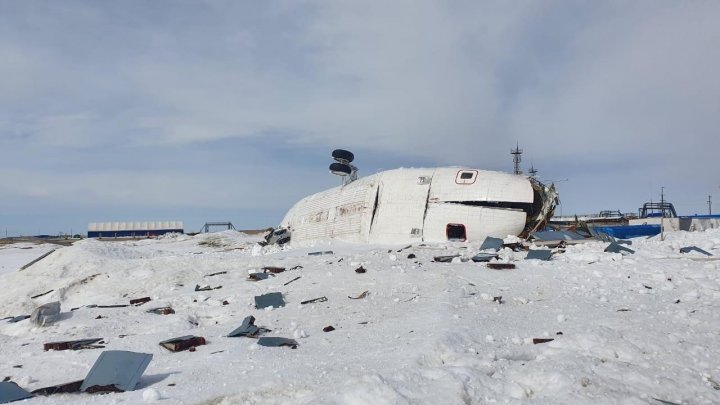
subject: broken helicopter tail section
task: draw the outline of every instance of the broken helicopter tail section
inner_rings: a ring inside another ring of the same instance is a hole
[[[331,173],[343,176],[343,185],[304,198],[293,206],[282,221],[280,228],[288,234],[294,244],[302,245],[324,240],[336,240],[354,243],[396,243],[462,241],[482,242],[487,236],[503,238],[509,235],[525,236],[543,227],[552,216],[559,197],[553,185],[547,186],[533,178],[500,172],[458,167],[398,169],[386,171],[358,179],[356,167],[350,164],[354,158],[352,153],[337,149],[332,156],[337,161],[330,166]]]

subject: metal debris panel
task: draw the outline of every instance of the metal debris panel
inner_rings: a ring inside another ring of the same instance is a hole
[[[260,332],[260,328],[254,325],[255,319],[253,316],[248,316],[243,320],[242,325],[237,328],[228,334],[227,337],[233,337],[244,336],[253,337],[257,336]]]
[[[709,256],[713,256],[712,254],[696,246],[687,246],[689,247],[684,247],[680,249],[681,254],[682,253],[689,253],[692,251],[696,251],[705,255]]]
[[[525,259],[527,260],[531,259],[535,259],[539,260],[546,261],[550,260],[553,254],[554,253],[550,250],[546,249],[533,249],[529,250],[527,255]]]
[[[616,253],[620,253],[624,255],[627,254],[633,254],[636,252],[635,251],[624,246],[616,242],[613,242],[608,245],[604,251],[605,252]]]
[[[127,351],[105,351],[100,355],[91,369],[85,378],[80,388],[81,392],[95,391],[94,388],[101,387],[114,387],[116,391],[131,391],[135,389],[142,375],[152,359],[153,354],[139,353]],[[112,391],[111,388],[105,391]]]
[[[279,337],[262,337],[258,339],[257,344],[261,346],[272,347],[288,346],[294,349],[297,348],[298,344],[295,340],[287,338]]]
[[[23,389],[13,382],[0,382],[0,404],[2,404],[21,400],[30,398],[34,395]]]
[[[271,306],[275,308],[284,307],[285,303],[282,296],[282,293],[278,292],[275,292],[253,297],[255,300],[255,305],[257,309],[261,309],[266,308]]]
[[[500,238],[490,237],[486,237],[481,246],[480,245],[480,250],[490,249],[494,249],[496,251],[501,249],[504,242],[504,240]]]
[[[474,262],[488,262],[499,257],[497,254],[491,253],[479,253],[470,259]]]

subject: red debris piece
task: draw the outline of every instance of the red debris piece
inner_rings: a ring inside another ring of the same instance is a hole
[[[366,269],[363,268],[365,267],[360,266],[359,268],[355,269],[355,272],[360,274],[365,273],[366,273]]]
[[[173,352],[183,351],[198,346],[207,344],[204,337],[196,336],[185,336],[171,339],[158,343],[165,348]]]
[[[323,332],[330,332],[336,329],[334,327],[330,325],[331,326],[327,326],[323,328]]]
[[[70,341],[65,341],[45,343],[43,346],[45,351],[52,350],[60,351],[63,350],[77,350],[82,349],[103,348],[104,346],[96,344],[98,343],[102,344],[102,338],[93,338],[89,339],[86,339]]]

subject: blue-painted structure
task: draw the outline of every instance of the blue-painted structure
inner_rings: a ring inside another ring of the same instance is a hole
[[[615,238],[623,239],[647,236],[653,236],[661,233],[661,228],[659,224],[651,224],[649,225],[637,225],[615,226],[598,226],[594,227],[595,232],[600,233],[604,233]]]

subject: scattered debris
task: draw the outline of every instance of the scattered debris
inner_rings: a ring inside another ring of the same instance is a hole
[[[52,289],[48,291],[40,294],[35,295],[30,297],[32,299],[38,298],[48,294],[54,291],[54,289]]]
[[[2,404],[25,399],[32,397],[32,394],[27,391],[23,389],[13,382],[0,382],[0,404]]]
[[[642,285],[647,289],[654,289],[652,287],[644,284]]]
[[[497,254],[489,253],[479,253],[470,259],[474,262],[488,262],[499,257]]]
[[[315,303],[324,302],[328,300],[327,297],[324,296],[317,298],[303,301],[299,304],[303,305],[306,304]]]
[[[161,315],[165,315],[174,314],[175,312],[173,308],[171,307],[158,307],[160,308],[155,308],[147,310],[146,312]]]
[[[143,373],[149,364],[152,358],[152,354],[139,353],[127,351],[104,351],[98,358],[84,380],[80,388],[82,392],[94,393],[99,392],[121,392],[134,390],[138,383]]]
[[[620,309],[619,309],[615,312],[630,312],[631,310],[632,309],[622,308]]]
[[[410,259],[412,259],[416,258],[416,255],[412,253],[408,254],[407,258]]]
[[[502,247],[504,242],[503,239],[499,238],[490,237],[486,237],[480,247],[480,250],[492,249],[496,251],[500,250]]]
[[[332,326],[331,325],[327,326],[323,328],[323,332],[330,332],[335,330],[336,329]]]
[[[260,281],[268,279],[271,274],[263,273],[250,273],[248,276],[247,280],[250,281]]]
[[[229,302],[226,300],[225,299],[222,303],[222,305],[229,305]]]
[[[266,266],[267,267],[263,267],[262,269],[264,273],[271,273],[276,274],[284,272],[286,269],[282,267],[278,267]]]
[[[132,299],[130,301],[130,305],[140,306],[141,305],[152,300],[151,299],[150,297],[142,297],[144,298]]]
[[[254,297],[255,301],[255,305],[256,309],[261,309],[269,307],[279,308],[280,307],[284,307],[285,303],[282,296],[282,293],[278,292],[273,292]]]
[[[362,266],[361,266],[357,268],[356,267],[355,272],[360,274],[365,273],[366,273],[367,270]]]
[[[31,317],[31,315],[22,315],[14,317],[13,317],[7,321],[10,323],[16,323],[23,320],[27,319]]]
[[[53,350],[59,351],[66,350],[71,350],[90,349],[103,348],[106,346],[99,345],[95,345],[95,343],[104,343],[102,338],[89,338],[91,339],[86,339],[70,341],[65,341],[46,343],[43,345],[44,351]]]
[[[237,337],[241,336],[253,338],[257,338],[260,334],[271,331],[270,329],[259,327],[254,324],[255,320],[254,316],[247,316],[243,321],[240,327],[237,328],[228,334],[227,337]]]
[[[326,255],[331,255],[335,253],[332,251],[318,251],[316,252],[309,252],[308,254],[309,256]]]
[[[57,301],[49,303],[40,306],[34,310],[30,317],[30,321],[35,324],[39,326],[44,326],[51,323],[55,322],[59,318],[60,310],[60,302]]]
[[[549,261],[554,253],[550,250],[546,249],[530,249],[525,259],[528,260],[534,259],[544,261]]]
[[[436,262],[448,263],[452,262],[453,259],[462,255],[459,254],[455,254],[457,255],[436,256],[435,256],[433,260]]]
[[[506,269],[516,269],[515,264],[511,263],[510,263],[509,263],[489,262],[491,263],[487,263],[487,267],[491,269],[495,269],[499,270]]]
[[[82,384],[84,380],[79,380],[73,382],[61,384],[53,386],[37,389],[31,392],[34,395],[48,396],[56,394],[67,393],[74,393],[79,392]]]
[[[568,230],[559,230],[557,231],[551,230],[549,231],[539,231],[535,232],[530,235],[534,240],[547,241],[579,241],[584,240],[588,237],[577,232]]]
[[[278,245],[282,245],[290,241],[291,239],[290,233],[285,228],[279,228],[272,231],[265,236],[265,244],[268,245],[276,244]]]
[[[54,249],[44,254],[25,265],[20,268],[21,271],[26,269],[30,267],[41,260],[45,258],[58,249]]]
[[[620,253],[624,255],[629,254],[633,254],[636,252],[635,251],[624,246],[616,242],[612,242],[605,248],[604,252],[616,253]]]
[[[493,302],[498,302],[498,304],[502,304],[505,302],[502,300],[502,296],[496,296],[494,297],[493,298]]]
[[[115,304],[113,305],[88,305],[85,307],[90,308],[121,308],[131,306],[127,304]]]
[[[206,275],[203,277],[209,277],[223,274],[227,274],[227,271],[219,271],[221,272],[217,272]]]
[[[663,404],[668,405],[682,405],[682,404],[674,402],[664,400],[653,397],[653,399]]]
[[[177,352],[186,350],[191,349],[197,346],[204,345],[207,343],[204,337],[197,336],[191,335],[179,337],[159,342],[161,343],[158,344],[172,352]]]
[[[223,288],[221,287],[223,286],[211,287],[210,286],[210,285],[201,286],[196,284],[195,289],[195,291],[209,291],[219,289]]]
[[[291,283],[301,278],[301,276],[299,276],[283,284],[285,286],[286,286]]]
[[[522,252],[528,250],[521,242],[513,242],[515,243],[511,243],[503,244],[503,247],[505,247],[509,248],[515,252]]]
[[[533,338],[532,340],[533,344],[540,344],[550,342],[554,340],[554,338]]]
[[[259,337],[257,344],[261,346],[272,347],[290,346],[293,350],[297,348],[298,344],[295,340],[287,338],[277,337]]]
[[[707,256],[713,256],[712,254],[696,246],[687,246],[689,247],[684,247],[680,249],[680,253],[689,253],[692,251],[696,251],[703,254]]]
[[[356,297],[348,296],[348,298],[353,299],[362,299],[367,297],[369,293],[369,291],[364,291]]]

